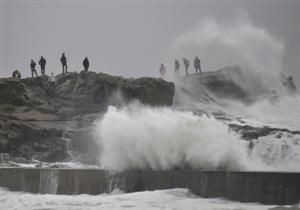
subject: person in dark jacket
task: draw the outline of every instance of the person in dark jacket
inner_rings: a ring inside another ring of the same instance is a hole
[[[185,67],[186,75],[188,75],[189,61],[188,59],[184,58],[183,57],[183,62]]]
[[[176,58],[175,61],[175,75],[178,76],[179,76],[180,63],[179,62]]]
[[[18,70],[14,70],[16,71],[13,71],[12,76],[14,78],[19,78],[20,80],[21,76],[21,74]]]
[[[41,70],[41,76],[45,76],[45,72],[46,60],[42,55],[39,61],[39,63]]]
[[[85,57],[83,61],[84,71],[88,71],[89,65],[89,61],[87,57]]]
[[[36,77],[38,77],[38,76],[35,68],[36,64],[32,58],[30,65],[32,76],[33,79],[35,73]]]
[[[60,60],[62,64],[62,68],[63,74],[66,73],[67,73],[67,67],[68,69],[67,64],[67,60],[65,54],[66,53],[62,53],[61,59]]]
[[[200,74],[201,73],[201,69],[200,62],[201,62],[199,58],[197,57],[199,56],[196,56],[194,62],[195,71],[197,74],[198,70]]]

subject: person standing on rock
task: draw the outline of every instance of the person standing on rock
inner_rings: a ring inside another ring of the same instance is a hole
[[[45,77],[43,76],[45,76],[45,72],[46,60],[42,55],[39,61],[39,63],[41,70],[41,76]]]
[[[162,79],[166,73],[166,69],[164,65],[165,64],[161,64],[159,71],[161,75]]]
[[[196,56],[194,62],[195,71],[197,74],[198,70],[200,74],[201,72],[201,68],[200,64],[201,62],[199,58],[197,57],[199,56]]]
[[[66,53],[62,53],[61,59],[60,60],[62,64],[62,68],[63,74],[66,73],[67,73],[67,60],[65,54]]]
[[[83,61],[84,71],[88,71],[89,65],[89,61],[87,57],[85,57],[85,59]]]
[[[33,79],[35,73],[36,77],[38,77],[38,76],[35,68],[36,64],[32,58],[30,65],[32,76]]]
[[[188,75],[189,61],[188,59],[184,58],[183,57],[183,62],[185,67],[186,75]]]
[[[176,58],[175,60],[175,76],[179,76],[180,63],[179,62]]]
[[[55,88],[56,80],[55,76],[54,76],[53,72],[52,72],[49,78],[50,87],[53,88]]]

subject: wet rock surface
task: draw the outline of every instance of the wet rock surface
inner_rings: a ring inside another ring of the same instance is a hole
[[[85,162],[90,162],[95,163],[95,152],[99,151],[95,142],[96,140],[88,132],[92,123],[104,113],[109,105],[120,105],[129,102],[133,100],[137,100],[145,104],[155,106],[167,106],[172,104],[174,92],[174,84],[161,79],[149,78],[127,79],[102,73],[86,72],[82,72],[78,73],[74,72],[63,75],[57,75],[56,88],[51,88],[46,78],[4,79],[0,79],[0,153],[8,153],[13,157],[20,157],[27,160],[32,159],[49,162],[54,162],[68,160],[74,158],[78,158]]]

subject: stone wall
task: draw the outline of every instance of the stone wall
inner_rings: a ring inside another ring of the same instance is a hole
[[[8,188],[14,191],[22,191],[36,193],[69,194],[95,194],[108,193],[117,188],[125,192],[131,192],[175,188],[188,188],[195,194],[205,198],[218,197],[224,197],[233,200],[243,202],[258,202],[268,204],[285,205],[298,203],[300,199],[300,173],[267,172],[207,171],[184,170],[172,171],[129,171],[118,173],[97,169],[50,169],[28,168],[0,168],[0,186]]]

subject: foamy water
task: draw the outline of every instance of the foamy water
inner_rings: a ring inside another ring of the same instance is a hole
[[[161,169],[166,170],[178,167],[185,167],[213,169],[221,168],[234,169],[245,169],[247,166],[247,151],[244,145],[246,142],[242,141],[233,133],[231,133],[226,125],[211,116],[197,116],[190,112],[182,112],[176,111],[166,108],[159,108],[155,109],[139,105],[128,108],[118,109],[114,107],[109,108],[103,119],[96,124],[95,131],[102,146],[102,153],[101,162],[103,167],[108,169],[121,170],[132,168],[137,169]]]
[[[300,171],[300,135],[292,135],[276,133],[258,139],[254,143],[253,149],[249,151],[249,142],[241,139],[236,133],[230,131],[228,126],[223,122],[214,118],[213,116],[202,115],[202,116],[195,115],[191,112],[185,112],[173,110],[169,108],[151,108],[135,104],[119,109],[114,107],[110,107],[102,119],[96,123],[95,130],[95,135],[97,136],[102,147],[101,166],[106,169],[122,170],[129,169],[142,169],[167,170],[175,168],[213,169],[244,170],[267,170]]]
[[[91,195],[67,195],[33,194],[21,192],[12,192],[0,188],[0,210],[13,210],[17,209],[28,210],[71,210],[108,210],[130,209],[141,210],[139,209],[156,210],[165,209],[172,210],[200,210],[265,210],[274,207],[255,203],[242,203],[219,199],[206,199],[193,195],[186,189],[177,189],[163,190],[139,192],[123,194],[122,192],[116,191],[111,194]]]
[[[228,112],[228,113],[241,118],[246,122],[255,126],[268,126],[278,128],[284,128],[294,130],[300,130],[300,98],[298,95],[290,96],[286,95],[279,98],[275,100],[271,100],[266,98],[250,105],[246,105],[236,102],[232,101],[228,101],[224,103],[224,107],[223,111]]]

